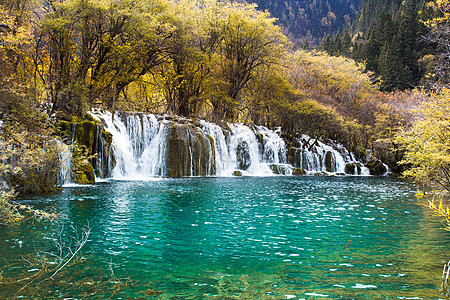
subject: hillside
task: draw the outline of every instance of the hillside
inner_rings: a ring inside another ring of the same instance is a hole
[[[324,35],[329,34],[334,35],[336,32],[341,31],[346,27],[350,27],[354,19],[356,18],[360,0],[320,0],[310,1],[302,0],[298,1],[290,0],[255,0],[247,2],[253,2],[257,4],[260,10],[269,11],[272,15],[278,19],[278,24],[282,26],[290,37],[298,42],[306,40],[316,42],[321,40]]]

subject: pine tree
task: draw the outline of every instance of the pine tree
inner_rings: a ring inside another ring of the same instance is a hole
[[[372,71],[376,73],[378,72],[378,60],[380,52],[380,45],[378,41],[376,40],[375,35],[376,34],[372,33],[367,44],[365,46],[363,53],[366,60],[366,70],[368,70]]]
[[[332,41],[331,40],[330,35],[327,35],[322,41],[320,46],[320,50],[326,52],[331,55],[333,53],[331,53],[333,49],[332,45]]]
[[[338,56],[340,56],[343,50],[342,48],[341,41],[341,35],[338,33],[337,33],[333,41],[333,47],[331,55]]]
[[[341,39],[342,55],[347,56],[349,56],[350,52],[351,44],[351,38],[349,33],[347,29],[344,29],[343,35],[342,35]]]

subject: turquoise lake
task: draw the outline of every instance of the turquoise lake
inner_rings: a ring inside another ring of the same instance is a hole
[[[22,198],[20,202],[39,207],[51,207],[61,215],[56,223],[28,221],[18,227],[0,227],[0,299],[20,298],[27,299],[318,299],[444,299],[440,292],[442,266],[448,259],[437,245],[450,254],[450,234],[425,206],[418,205],[427,201],[417,198],[415,186],[407,181],[384,177],[310,177],[276,176],[271,177],[193,178],[172,179],[158,178],[148,181],[108,181],[85,187],[69,187],[55,194]],[[45,264],[51,267],[59,250],[57,244],[75,247],[75,235],[87,226],[92,230],[78,257],[51,278],[52,272],[38,279],[37,275]],[[44,265],[35,264],[36,259],[45,261]]]

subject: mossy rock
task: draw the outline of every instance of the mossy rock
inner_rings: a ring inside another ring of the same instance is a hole
[[[345,165],[345,170],[344,168],[345,173],[351,175],[355,175],[356,165],[354,163],[350,163]]]
[[[269,166],[273,173],[278,175],[280,174],[280,170],[276,164],[273,164],[269,165]]]
[[[329,172],[335,172],[336,170],[336,161],[334,153],[331,152],[331,151],[327,151],[325,157],[325,163],[326,171]]]
[[[299,161],[297,158],[297,154],[299,149],[291,146],[292,147],[288,147],[287,157],[288,163],[294,166],[299,166]]]
[[[215,155],[214,142],[212,138],[191,124],[186,124],[172,123],[170,129],[167,156],[167,168],[166,172],[169,177],[196,176],[202,176],[213,175],[215,172]]]
[[[91,157],[89,156],[88,149],[83,145],[75,144],[73,150],[72,180],[76,183],[81,184],[91,184],[95,183],[95,175],[94,170],[91,163]]]
[[[237,147],[236,154],[237,156],[238,168],[242,170],[247,170],[250,166],[251,162],[251,158],[250,156],[248,143],[245,141],[240,141]]]
[[[71,131],[72,126],[70,122],[68,121],[62,120],[56,125],[55,132],[58,136],[62,138],[62,140],[66,142],[66,143],[70,143],[71,141],[71,135],[72,129]]]
[[[233,176],[238,176],[236,177],[242,176],[242,175],[241,171],[237,170],[236,169],[233,173]]]
[[[95,176],[93,167],[88,163],[87,164],[83,164],[76,167],[75,177],[74,179],[75,183],[80,184],[94,184],[95,182]]]
[[[372,160],[366,164],[367,169],[368,168],[371,175],[379,176],[384,175],[387,171],[386,167],[385,167],[381,161],[377,160]]]
[[[292,176],[293,175],[297,176],[306,175],[306,171],[304,169],[298,168],[294,168],[292,172]]]
[[[96,141],[95,139],[97,132],[97,123],[93,121],[81,121],[76,124],[75,133],[75,140],[79,145],[83,145],[87,147],[90,153],[94,153],[94,146]]]
[[[325,172],[315,172],[311,175],[316,176],[328,176],[330,175]]]

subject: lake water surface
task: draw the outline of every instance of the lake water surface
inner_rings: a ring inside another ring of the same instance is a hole
[[[371,177],[234,177],[220,178],[156,179],[148,181],[114,181],[98,183],[94,186],[66,188],[57,194],[21,199],[38,207],[53,206],[61,215],[57,223],[30,221],[19,226],[0,229],[0,299],[18,298],[33,299],[128,299],[320,299],[443,299],[439,290],[442,267],[447,259],[435,242],[450,253],[450,235],[428,209],[417,204],[426,202],[416,198],[414,184],[396,179]],[[43,267],[32,263],[40,259],[52,266],[52,254],[59,254],[58,243],[76,248],[74,235],[86,226],[92,229],[90,236],[78,257],[50,279],[51,274],[36,276]]]

